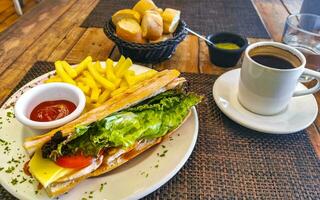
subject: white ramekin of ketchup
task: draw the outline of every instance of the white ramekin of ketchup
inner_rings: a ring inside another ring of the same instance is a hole
[[[15,105],[14,109],[16,118],[24,125],[34,129],[50,129],[58,127],[63,125],[73,120],[79,116],[82,112],[85,106],[86,98],[82,91],[77,87],[70,84],[64,83],[49,83],[34,87],[23,94],[18,100]]]

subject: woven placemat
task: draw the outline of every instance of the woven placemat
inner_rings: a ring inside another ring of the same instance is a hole
[[[182,0],[154,0],[158,7],[165,8],[174,8],[182,11],[182,19],[186,21],[188,26],[192,29],[204,35],[207,35],[223,31],[234,32],[247,37],[270,38],[255,9],[250,0]],[[105,23],[117,10],[127,8],[132,8],[138,0],[118,0],[114,1],[106,0],[100,0],[100,1],[95,8],[86,19],[81,26],[84,27],[103,27]]]
[[[233,122],[223,115],[214,102],[212,95],[212,86],[217,76],[198,74],[183,73],[183,76],[187,78],[189,89],[205,96],[204,100],[197,108],[200,126],[199,135],[195,148],[191,156],[180,172],[163,186],[145,198],[149,200],[158,199],[231,199],[239,198],[252,199],[318,199],[320,195],[320,163],[311,145],[306,131],[302,131],[294,134],[282,135],[273,135],[256,132],[243,127]],[[53,69],[52,63],[42,62],[37,62],[26,75],[18,86],[20,87],[31,80],[40,75]],[[0,199],[15,199],[6,191],[0,187]]]

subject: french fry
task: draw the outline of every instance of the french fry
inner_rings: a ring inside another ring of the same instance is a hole
[[[118,81],[117,78],[114,73],[113,65],[113,61],[111,59],[107,59],[106,62],[106,73],[107,79],[114,83],[116,83]]]
[[[76,75],[78,75],[76,70],[69,65],[66,61],[61,61],[61,63],[64,69],[71,78],[74,78],[78,76]]]
[[[116,89],[115,85],[111,82],[99,74],[91,63],[90,65],[89,63],[88,68],[88,69],[91,74],[96,81],[101,84],[104,88],[112,91]]]
[[[122,93],[128,89],[128,87],[121,87],[117,89],[112,92],[111,93],[111,97],[113,97]]]
[[[92,81],[97,88],[101,88],[101,84],[100,84],[97,82],[95,80],[92,75],[91,75],[89,71],[86,70],[82,72],[85,78],[87,78],[91,80],[91,83]]]
[[[86,85],[87,85],[92,89],[99,89],[96,84],[93,80],[87,77],[84,77],[80,80]]]
[[[129,70],[125,73],[132,76],[135,76],[135,72],[133,70]]]
[[[122,54],[119,60],[115,66],[114,67],[114,71],[118,71],[116,70],[118,69],[121,64],[122,66],[122,63],[126,60],[124,56]]]
[[[98,103],[102,104],[103,103],[108,99],[111,93],[109,90],[104,90],[104,92],[101,92],[103,93],[99,96]]]
[[[118,78],[122,78],[128,70],[129,68],[132,64],[132,62],[130,58],[127,58],[116,70],[115,74]]]
[[[86,104],[91,104],[91,98],[89,96],[85,95],[86,99]]]
[[[93,108],[96,108],[102,105],[99,103],[95,103],[93,104],[92,105]]]
[[[153,76],[157,74],[157,71],[155,70],[149,70],[145,72],[137,75],[133,77],[137,80],[135,81],[138,82],[148,79],[152,78]]]
[[[58,74],[63,81],[64,82],[71,84],[76,85],[75,81],[64,71],[61,61],[57,61],[56,60],[55,65],[57,76]]]
[[[101,93],[101,89],[92,89],[91,96],[90,97],[92,102],[97,102],[100,94]]]
[[[89,71],[85,70],[82,72],[84,76],[90,79],[94,80],[93,76],[91,75]]]
[[[128,87],[129,86],[126,80],[127,79],[122,79],[120,83],[120,88],[123,87]]]
[[[92,62],[92,57],[90,56],[86,57],[75,69],[77,73],[78,74],[79,74],[86,69],[88,64]]]
[[[90,91],[90,87],[89,86],[84,84],[85,83],[79,82],[78,81],[77,86],[85,93],[83,94],[89,95]]]
[[[125,74],[125,78],[126,80],[129,85],[130,86],[131,86],[137,83],[138,82],[140,82],[144,80],[152,78],[155,74],[156,76],[157,71],[155,70],[149,70],[145,72],[137,75],[133,76],[128,73]]]
[[[105,74],[105,68],[102,68],[100,61],[96,61],[94,65],[95,68],[99,73],[104,74]]]
[[[132,64],[131,59],[121,56],[116,66],[111,59],[106,59],[106,67],[102,67],[100,61],[92,62],[92,58],[88,55],[75,69],[71,66],[65,61],[59,61],[55,62],[56,72],[57,75],[52,77],[45,81],[45,83],[56,82],[66,82],[77,86],[82,90],[86,97],[86,103],[85,112],[97,107],[101,105],[105,102],[110,98],[118,95],[124,92],[132,91],[139,86],[135,83],[151,78],[158,72],[154,70],[150,70],[146,72],[136,75],[134,71],[129,69]]]
[[[62,82],[62,79],[58,76],[54,76],[52,77],[51,77],[48,79],[43,82],[45,83],[60,82]]]
[[[126,73],[124,77],[127,82],[129,85],[130,86],[134,85],[136,82],[136,81],[135,77],[131,75],[128,73]]]

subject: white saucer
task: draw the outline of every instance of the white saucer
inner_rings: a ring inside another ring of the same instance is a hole
[[[299,97],[293,97],[286,110],[279,114],[271,116],[258,115],[247,110],[238,102],[237,93],[238,95],[238,85],[240,74],[240,69],[236,69],[225,73],[216,80],[213,86],[213,96],[216,103],[222,112],[234,121],[245,127],[261,132],[276,134],[285,134],[297,132],[306,128],[314,121],[317,115],[318,111],[317,103],[313,95],[307,95]],[[297,90],[305,89],[306,87],[299,83],[297,86]]]

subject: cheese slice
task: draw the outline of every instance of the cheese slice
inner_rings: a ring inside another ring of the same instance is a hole
[[[44,159],[42,156],[41,150],[37,150],[32,158],[29,163],[29,170],[32,175],[45,187],[46,187],[58,179],[74,171],[74,169],[68,168],[64,168],[59,166],[49,159]]]

